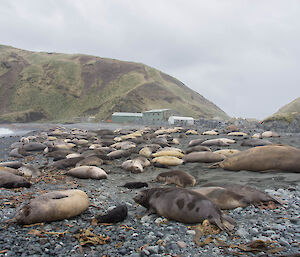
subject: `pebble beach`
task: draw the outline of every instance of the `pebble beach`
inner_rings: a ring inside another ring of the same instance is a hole
[[[208,163],[188,163],[176,167],[193,175],[197,181],[196,187],[209,182],[222,183],[234,183],[251,186],[282,200],[283,204],[272,209],[258,207],[251,205],[245,208],[238,208],[224,212],[236,221],[236,226],[232,234],[225,231],[215,235],[205,235],[195,242],[195,225],[179,223],[156,215],[145,215],[146,209],[134,202],[133,197],[140,189],[129,189],[122,187],[123,183],[138,181],[147,182],[150,188],[163,185],[152,180],[159,174],[167,169],[152,166],[146,167],[142,173],[134,174],[122,169],[121,165],[124,161],[138,155],[135,153],[131,156],[105,163],[100,167],[107,172],[108,178],[103,180],[81,179],[65,176],[63,170],[50,170],[45,168],[54,161],[38,152],[31,158],[26,157],[18,160],[35,165],[43,173],[40,177],[32,180],[32,186],[28,188],[6,189],[0,187],[0,208],[1,212],[0,235],[0,256],[109,256],[223,256],[299,256],[300,224],[300,173],[274,172],[226,171],[220,168],[210,169]],[[33,197],[45,192],[67,189],[81,189],[88,195],[90,202],[89,208],[82,214],[73,218],[49,223],[43,223],[23,226],[9,221],[13,219],[18,209]],[[27,131],[20,134],[7,135],[0,138],[0,158],[2,162],[13,158],[8,155],[12,143],[19,141],[21,137],[29,135],[37,135],[55,128],[56,124],[27,127]],[[93,224],[93,218],[121,204],[125,204],[128,209],[128,216],[124,221],[114,224]],[[300,133],[280,133],[280,137],[268,138],[273,144],[286,144],[300,149]],[[190,141],[200,137],[211,139],[216,137],[200,135],[206,128],[197,127],[198,135],[189,135],[185,137],[179,137],[179,132],[170,135],[179,139],[180,144],[175,146],[185,151]],[[68,124],[67,130],[74,128],[85,129],[89,131],[97,130],[103,128],[77,124]],[[244,150],[249,148],[240,145],[246,137],[234,137],[236,143],[229,148]],[[91,243],[81,243],[82,235],[89,235]],[[115,124],[102,129],[116,129],[119,125]],[[258,241],[264,244],[255,247],[250,243]],[[126,129],[138,130],[138,127],[126,126]],[[250,136],[257,131],[244,130]],[[222,149],[222,147],[212,146],[212,150]],[[219,137],[227,136],[220,131]],[[142,144],[136,146],[141,149]]]

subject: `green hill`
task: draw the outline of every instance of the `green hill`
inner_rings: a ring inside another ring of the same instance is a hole
[[[128,112],[141,112],[147,110],[161,108],[170,108],[182,115],[198,118],[208,118],[219,117],[227,120],[228,115],[214,104],[176,79],[155,69],[140,63],[128,62],[80,54],[67,54],[25,51],[8,46],[0,45],[0,122],[59,121],[71,121],[73,117],[82,117],[95,116],[98,120],[109,119],[112,113],[117,111]]]
[[[296,118],[298,118],[300,115],[300,97],[294,100],[281,108],[275,113],[269,117],[264,120],[264,122],[277,121],[284,121],[290,123]]]

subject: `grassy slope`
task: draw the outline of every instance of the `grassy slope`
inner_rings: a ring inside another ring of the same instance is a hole
[[[223,111],[200,95],[187,87],[177,80],[150,67],[140,64],[77,54],[37,53],[0,45],[0,101],[8,99],[9,104],[1,105],[0,114],[4,114],[9,120],[9,113],[20,115],[25,112],[32,111],[39,111],[51,121],[64,121],[69,120],[73,117],[94,115],[100,119],[108,119],[113,111],[133,111],[137,112],[157,108],[170,108],[182,115],[211,118],[217,116],[224,118],[229,118]]]
[[[289,123],[291,123],[296,116],[300,116],[300,97],[279,109],[276,113],[269,117],[264,120],[265,122],[278,120],[281,121],[285,121]]]

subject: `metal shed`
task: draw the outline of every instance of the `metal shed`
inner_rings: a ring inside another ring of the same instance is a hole
[[[168,123],[171,125],[194,125],[194,118],[190,117],[173,116],[170,116],[168,120]]]
[[[147,123],[154,123],[167,122],[169,117],[172,115],[172,110],[168,109],[154,109],[152,110],[151,110],[143,112],[143,121]]]
[[[129,122],[127,123],[134,122],[140,122],[142,119],[143,115],[142,113],[138,113],[120,112],[116,112],[112,114],[112,122],[117,123],[124,123]]]

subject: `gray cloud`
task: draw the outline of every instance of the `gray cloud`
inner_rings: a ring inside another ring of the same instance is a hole
[[[298,69],[300,60],[300,24],[299,20],[300,2],[296,0],[285,1],[265,0],[255,1],[251,0],[237,1],[224,0],[199,1],[167,0],[163,1],[119,0],[84,1],[76,0],[57,0],[47,1],[31,0],[23,1],[12,0],[0,2],[0,23],[1,43],[33,51],[50,51],[70,53],[83,53],[124,60],[141,62],[161,70],[177,78],[216,104],[231,116],[265,118],[287,103],[300,96]]]

